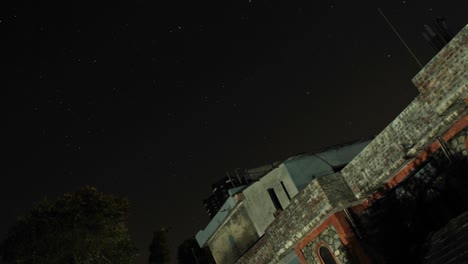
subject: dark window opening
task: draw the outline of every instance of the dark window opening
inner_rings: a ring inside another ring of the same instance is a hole
[[[346,168],[347,163],[345,164],[334,166],[332,168],[335,173],[338,172],[340,172],[345,166]]]
[[[324,264],[337,264],[337,262],[335,260],[335,259],[332,254],[328,248],[324,246],[320,246],[319,251],[320,258],[321,258]]]
[[[277,211],[278,210],[283,210],[283,209],[277,196],[273,188],[271,188],[267,189],[267,190],[274,205]]]
[[[282,180],[281,182],[280,182],[283,189],[289,201],[291,201],[291,198]]]

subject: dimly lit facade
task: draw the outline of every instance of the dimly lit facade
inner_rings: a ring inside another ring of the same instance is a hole
[[[334,178],[335,174],[348,163],[370,143],[371,139],[364,139],[331,147],[319,152],[301,154],[287,159],[271,168],[264,176],[249,184],[235,188],[231,188],[228,192],[228,198],[212,219],[205,229],[198,232],[196,238],[200,246],[209,246],[212,253],[218,263],[231,263],[241,256],[244,251],[254,245],[257,240],[264,235],[270,224],[274,222],[277,217],[281,215],[282,211],[290,205],[293,198],[305,188],[314,179]],[[222,242],[229,241],[229,243]]]
[[[212,194],[208,198],[203,201],[205,209],[211,219],[220,209],[229,196],[228,191],[230,189],[240,186],[238,179],[233,179],[229,177],[224,177],[224,178],[212,185]]]
[[[278,166],[282,162],[278,161],[251,169],[242,169],[238,168],[230,172],[226,172],[226,176],[217,182],[212,185],[212,194],[207,198],[203,202],[206,211],[211,220],[212,219],[230,196],[229,191],[231,189],[247,185],[259,179],[271,171]]]
[[[196,236],[200,246],[209,246],[217,263],[286,263],[290,264],[303,263],[458,263],[468,258],[466,247],[457,247],[454,241],[459,241],[459,245],[466,245],[466,238],[456,235],[468,231],[468,201],[465,194],[468,182],[465,176],[468,166],[468,26],[466,26],[447,46],[412,79],[420,94],[384,130],[371,141],[342,169],[312,177],[307,168],[322,172],[327,162],[313,164],[314,159],[307,159],[298,164],[296,172],[287,167],[287,163],[261,178],[258,185],[264,180],[264,184],[255,189],[252,184],[231,194],[224,206],[225,210],[215,224],[211,223]],[[256,216],[267,203],[258,197],[263,193],[268,197],[273,189],[276,199],[270,195],[270,208],[265,215],[272,215],[270,219]],[[290,185],[286,179],[293,179],[294,175],[304,183],[298,188],[297,180]],[[447,243],[440,243],[441,237],[446,237]]]

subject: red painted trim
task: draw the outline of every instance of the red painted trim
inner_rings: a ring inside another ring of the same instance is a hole
[[[335,222],[336,220],[335,221],[336,216],[332,215],[327,219],[318,227],[316,228],[308,235],[301,241],[296,245],[295,249],[296,253],[298,256],[301,263],[302,264],[307,264],[307,262],[302,252],[302,249],[311,242],[321,233],[329,226]]]
[[[315,239],[327,228],[331,225],[335,228],[344,247],[348,248],[351,252],[359,261],[359,263],[371,263],[360,244],[359,241],[355,235],[353,230],[346,219],[344,212],[337,212],[324,221],[320,226],[315,229],[301,241],[296,245],[295,250],[302,264],[307,264],[306,260],[301,250]]]
[[[431,156],[438,150],[441,148],[440,143],[436,140],[430,144],[427,148],[422,151],[410,162],[400,171],[396,174],[384,185],[382,189],[374,193],[367,199],[362,203],[363,208],[356,206],[352,208],[354,212],[358,213],[363,211],[363,210],[371,205],[374,201],[379,199],[383,197],[388,191],[392,189],[408,177],[408,175],[419,167]],[[447,142],[464,129],[468,126],[468,115],[465,115],[452,126],[442,137],[443,140]]]
[[[465,138],[465,149],[468,150],[468,134]]]
[[[301,264],[307,264],[306,260],[302,252],[302,249],[311,242],[322,232],[329,226],[333,225],[337,231],[342,242],[345,247],[349,248],[352,254],[357,257],[359,263],[372,263],[368,256],[365,253],[358,240],[355,236],[345,217],[343,212],[338,212],[326,219],[320,226],[315,229],[301,241],[296,245],[295,250],[300,260]],[[439,142],[436,140],[430,144],[427,148],[422,151],[409,163],[386,183],[382,190],[374,193],[362,203],[351,208],[354,212],[359,214],[372,204],[372,202],[383,197],[385,193],[392,189],[404,180],[412,172],[420,166],[441,147]],[[450,128],[442,137],[443,141],[448,141],[468,126],[468,115],[465,115]],[[468,135],[464,142],[468,150]],[[464,100],[468,105],[468,98]]]
[[[446,141],[448,141],[452,138],[457,134],[467,127],[468,127],[468,114],[467,114],[458,121],[446,132],[442,138]]]

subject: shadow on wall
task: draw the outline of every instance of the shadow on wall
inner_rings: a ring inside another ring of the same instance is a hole
[[[368,254],[378,263],[421,263],[425,253],[424,242],[430,235],[444,226],[453,218],[468,210],[468,197],[466,193],[468,186],[468,179],[467,175],[468,167],[467,157],[457,157],[455,164],[450,164],[440,151],[420,169],[399,186],[388,193],[361,214],[356,216],[362,234],[362,242]]]

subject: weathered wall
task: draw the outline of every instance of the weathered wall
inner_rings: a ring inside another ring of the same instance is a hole
[[[327,184],[327,177],[323,177],[323,181],[315,180],[308,185],[293,199],[291,204],[270,226],[263,237],[245,254],[239,259],[238,263],[276,263],[291,248],[306,235],[311,232],[333,213],[352,203],[357,200],[364,199],[385,183],[410,162],[412,158],[459,120],[468,112],[465,101],[468,96],[468,25],[412,80],[422,93],[348,165],[342,171],[342,179],[336,176],[332,180],[345,189],[334,188],[335,184]],[[338,184],[340,180],[344,180],[347,184]],[[329,198],[336,194],[339,198]]]
[[[322,245],[326,245],[329,249],[334,257],[342,264],[346,264],[350,263],[348,253],[346,249],[341,241],[337,231],[332,224],[326,229],[315,239],[301,250],[307,263],[321,263],[320,258],[317,253],[317,247]]]
[[[384,194],[382,199],[375,200],[364,210],[359,212],[355,218],[362,237],[361,241],[376,263],[385,261],[389,263],[421,263],[421,240],[446,224],[449,220],[468,209],[468,198],[465,193],[468,188],[468,179],[466,175],[468,168],[468,156],[465,155],[466,149],[464,145],[467,129],[454,136],[449,142],[450,150],[454,155],[453,164],[451,164],[442,150],[436,152],[406,180]]]
[[[282,180],[290,196],[293,197],[298,193],[298,191],[287,170],[283,164],[281,165],[256,182],[251,185],[243,191],[244,201],[244,206],[250,216],[259,236],[262,236],[267,228],[275,219],[274,214],[276,210],[267,190],[269,188],[273,188],[278,197],[283,208],[286,208],[290,203],[290,202],[280,183]]]
[[[279,260],[278,264],[300,264],[300,261],[298,256],[295,250],[290,250],[289,252],[285,254],[283,258]]]
[[[204,230],[200,230],[196,235],[196,238],[197,242],[200,246],[201,247],[205,247],[208,240],[228,215],[231,210],[237,205],[239,201],[236,197],[229,197],[220,209],[209,223],[205,228]]]
[[[355,143],[334,147],[323,151],[323,152],[311,154],[306,154],[292,158],[284,162],[291,176],[299,191],[309,184],[313,179],[334,173],[334,168],[331,166],[339,167],[348,163],[370,143],[370,140],[363,140]]]
[[[449,147],[453,154],[457,157],[463,157],[468,160],[468,128],[466,128],[451,139],[448,143],[449,143]]]
[[[212,253],[214,258],[218,264],[227,264],[234,263],[259,237],[247,212],[241,202],[233,211],[230,218],[218,230],[211,238],[208,242],[209,247]]]
[[[403,166],[408,162],[408,158],[424,148],[428,143],[432,141],[466,112],[466,104],[462,101],[468,97],[468,26],[466,26],[453,40],[416,75],[413,82],[422,93],[392,122],[341,172],[358,198],[363,198],[371,193],[378,187],[392,176],[395,171]]]
[[[244,255],[239,259],[238,263],[250,263],[254,264],[265,263],[276,263],[300,240],[333,213],[342,209],[338,204],[347,204],[347,200],[350,196],[350,188],[345,184],[332,184],[342,181],[339,173],[325,177],[322,177],[320,181],[313,181],[301,192],[293,198],[290,206],[286,208],[276,220],[268,228],[264,236]]]

